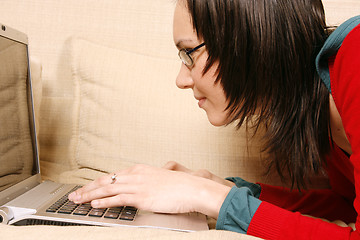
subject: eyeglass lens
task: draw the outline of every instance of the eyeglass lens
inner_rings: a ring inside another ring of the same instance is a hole
[[[179,56],[182,61],[185,65],[190,66],[193,64],[193,61],[191,57],[186,51],[187,50],[183,49],[179,51]]]

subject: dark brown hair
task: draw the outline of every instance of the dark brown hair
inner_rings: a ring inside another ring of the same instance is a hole
[[[209,55],[204,73],[216,62],[219,62],[217,81],[221,82],[229,102],[228,108],[232,122],[239,119],[239,127],[244,123],[249,123],[247,116],[257,115],[255,122],[256,130],[261,125],[265,126],[265,142],[263,150],[269,154],[269,169],[275,168],[284,181],[286,174],[290,177],[292,186],[305,187],[309,174],[317,173],[321,170],[326,156],[330,150],[329,133],[329,93],[317,74],[315,66],[315,58],[328,35],[325,19],[323,6],[321,0],[187,0],[187,6],[195,29],[199,38],[204,41]]]

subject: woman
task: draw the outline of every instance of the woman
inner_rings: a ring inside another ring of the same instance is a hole
[[[331,35],[325,24],[324,12],[321,0],[208,0],[204,1],[178,0],[174,17],[174,41],[183,62],[176,83],[180,89],[192,89],[200,107],[204,109],[210,122],[217,127],[239,120],[239,126],[244,123],[248,124],[247,117],[254,116],[256,129],[261,125],[266,129],[264,150],[269,153],[269,168],[275,168],[281,177],[290,176],[291,185],[299,189],[306,187],[308,176],[314,173],[327,173],[332,189],[314,190],[294,190],[247,182],[239,178],[229,178],[225,180],[206,171],[194,172],[172,161],[162,168],[140,165],[98,179],[70,195],[69,199],[79,203],[91,201],[92,206],[97,208],[125,205],[131,205],[148,211],[171,213],[200,212],[217,219],[217,228],[244,233],[268,239],[360,239],[359,231],[353,231],[350,227],[345,228],[300,214],[307,214],[332,220],[339,219],[347,223],[356,221],[356,227],[360,229],[357,213],[360,209],[360,200],[356,195],[360,195],[360,128],[356,127],[360,119],[360,98],[356,96],[360,89],[360,26],[358,17],[337,28]]]

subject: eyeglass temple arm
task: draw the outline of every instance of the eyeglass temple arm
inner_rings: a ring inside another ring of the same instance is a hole
[[[201,44],[189,51],[186,53],[190,54],[195,51],[204,46],[206,44],[204,43]]]

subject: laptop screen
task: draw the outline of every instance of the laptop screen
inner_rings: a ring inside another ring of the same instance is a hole
[[[36,152],[36,140],[35,136],[32,99],[29,69],[28,52],[27,45],[3,36],[0,33],[0,192],[33,175],[38,173]]]

